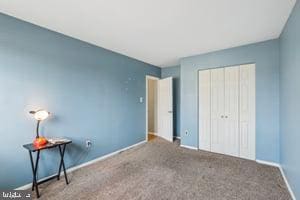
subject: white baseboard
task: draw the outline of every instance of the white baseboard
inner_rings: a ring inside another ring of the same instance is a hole
[[[32,187],[32,183],[30,183],[25,185],[24,185],[20,187],[13,189],[16,190],[27,190],[31,188]],[[45,178],[39,180],[41,181],[49,177],[45,177]]]
[[[292,188],[291,188],[287,178],[285,175],[284,171],[281,165],[279,168],[283,177],[284,180],[291,195],[293,200],[296,200],[296,198],[293,191],[292,192]]]
[[[198,150],[198,148],[196,147],[185,145],[180,145],[181,147],[190,149],[194,150]]]
[[[279,163],[272,162],[261,160],[256,160],[256,162],[262,164],[276,167],[280,168],[281,167]]]
[[[281,165],[277,163],[266,161],[260,160],[256,160],[256,162],[262,164],[272,166],[279,168],[280,171],[283,178],[288,189],[293,200],[296,200],[296,198],[291,188],[287,178],[285,175],[284,171]]]
[[[146,140],[143,141],[130,146],[124,148],[111,153],[105,155],[92,160],[81,164],[70,168],[65,171],[68,173],[69,173],[86,166],[90,165],[99,161],[103,160],[120,153],[124,151],[128,150],[142,144],[146,143]],[[24,185],[15,189],[16,190],[26,190],[31,188],[32,187],[32,183],[31,183]],[[52,176],[55,176],[55,174],[48,176],[43,178],[38,181],[40,181],[44,180]],[[61,172],[60,176],[64,175],[63,174],[63,172]]]

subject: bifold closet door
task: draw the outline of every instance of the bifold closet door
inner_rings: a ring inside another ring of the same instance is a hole
[[[235,156],[239,156],[239,65],[234,67],[227,67],[224,69],[224,73],[225,78],[224,83],[225,83],[224,90],[224,96],[225,94],[224,103],[224,127],[223,132],[224,154]]]
[[[199,71],[199,124],[199,149],[248,159],[255,160],[255,98],[255,64],[249,64],[238,66],[230,67]]]
[[[224,140],[226,139],[224,136],[224,68],[220,68],[218,69],[212,69],[211,72],[211,151],[214,152],[220,153],[224,153]]]
[[[211,120],[211,116],[210,112],[211,108],[210,101],[210,95],[211,97],[210,91],[211,83],[210,85],[211,79],[210,81],[211,77],[210,70],[204,70],[198,72],[199,93],[199,100],[198,104],[199,114],[199,149],[209,151],[211,151],[210,144],[211,146],[211,133],[210,129],[211,123],[210,125]]]
[[[256,96],[255,91],[255,64],[244,65],[240,66],[240,101],[239,99],[240,105],[240,120],[239,118],[240,124],[240,157],[248,159],[255,160],[256,155],[255,154],[255,116],[255,100]]]

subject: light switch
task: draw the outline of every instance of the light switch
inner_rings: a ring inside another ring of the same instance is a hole
[[[140,103],[143,103],[143,97],[140,97],[139,99]]]

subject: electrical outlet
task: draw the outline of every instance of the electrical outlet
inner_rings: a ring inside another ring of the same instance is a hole
[[[186,129],[185,131],[185,135],[188,135],[188,131]]]
[[[91,148],[92,144],[92,142],[90,140],[86,140],[86,147],[87,149]]]

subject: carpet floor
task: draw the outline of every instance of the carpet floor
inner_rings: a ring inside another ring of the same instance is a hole
[[[159,138],[155,138],[149,142],[104,160],[80,169],[68,174],[70,184],[66,186],[63,178],[58,181],[54,181],[40,185],[41,199],[66,200],[86,199],[95,200],[132,200],[154,200],[167,199],[174,200],[178,199],[187,200],[236,200],[287,200],[291,199],[286,186],[278,168],[264,165],[252,161],[201,151],[190,150],[180,147],[178,142],[170,143]]]

